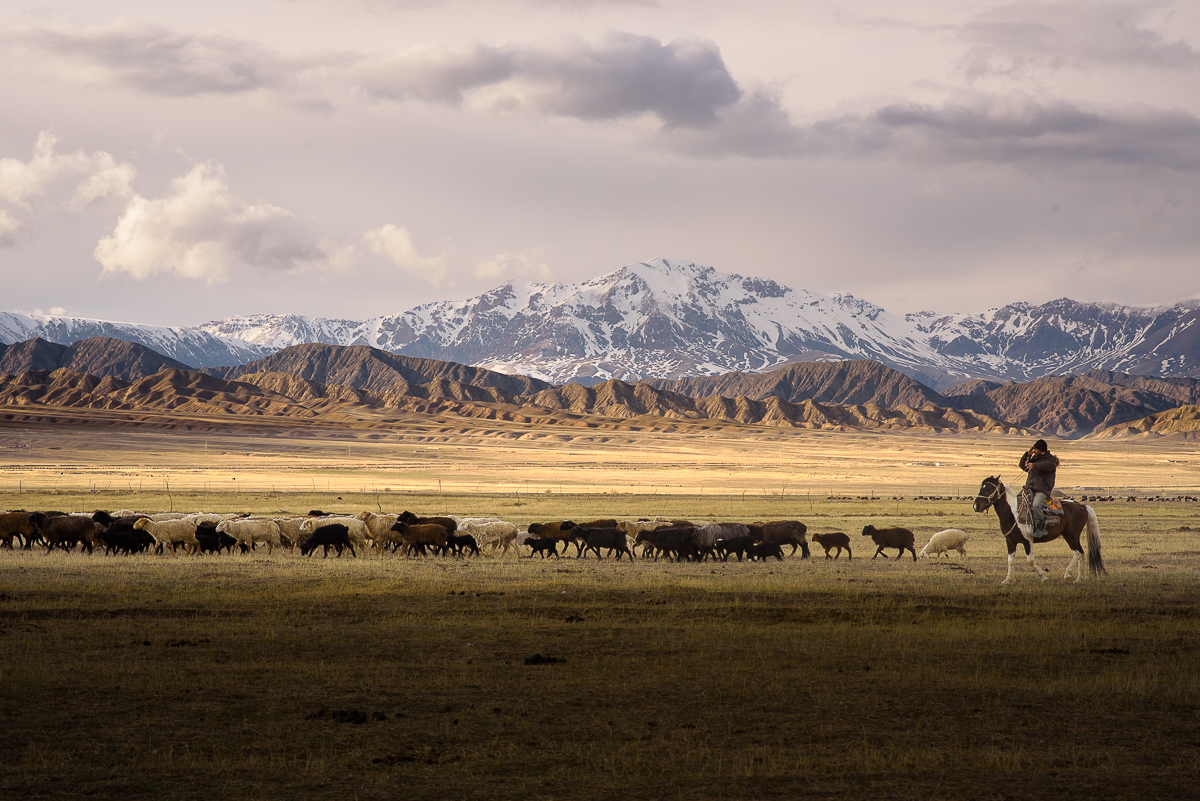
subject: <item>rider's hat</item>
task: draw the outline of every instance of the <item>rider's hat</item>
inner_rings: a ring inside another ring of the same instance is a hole
[[[1043,439],[1039,439],[1034,443],[1033,448],[1044,451],[1048,451],[1048,446],[1047,442]]]

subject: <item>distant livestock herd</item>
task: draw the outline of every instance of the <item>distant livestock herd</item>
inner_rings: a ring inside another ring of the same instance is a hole
[[[356,516],[327,514],[315,509],[305,516],[265,517],[209,513],[169,513],[143,514],[127,511],[80,514],[15,511],[0,513],[0,547],[45,547],[47,555],[56,550],[116,555],[184,553],[192,555],[251,552],[265,544],[269,556],[278,548],[310,556],[319,550],[325,558],[332,548],[337,555],[396,554],[408,557],[510,555],[547,558],[567,556],[573,544],[575,558],[598,557],[684,561],[727,560],[731,555],[752,561],[783,560],[788,547],[790,556],[810,557],[807,525],[793,520],[751,523],[699,523],[661,518],[620,521],[613,519],[532,523],[524,530],[510,522],[494,518],[362,512]],[[861,533],[876,545],[875,557],[896,548],[898,557],[939,556],[955,550],[965,558],[966,533],[954,528],[934,534],[918,555],[913,532],[907,528],[866,526]],[[824,549],[826,559],[838,559],[843,551],[852,559],[850,536],[842,532],[812,533],[812,540]]]

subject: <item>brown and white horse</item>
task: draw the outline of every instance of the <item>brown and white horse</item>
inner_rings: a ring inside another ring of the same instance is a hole
[[[1102,561],[1097,517],[1092,507],[1064,500],[1061,504],[1065,513],[1061,516],[1047,515],[1047,534],[1036,541],[1043,543],[1062,537],[1072,549],[1072,558],[1066,569],[1064,578],[1070,580],[1074,569],[1076,583],[1082,581],[1082,562],[1083,550],[1079,539],[1086,530],[1088,567],[1093,575],[1103,575],[1107,572]],[[1016,546],[1023,545],[1028,562],[1037,570],[1044,582],[1049,574],[1037,564],[1032,553],[1032,526],[1017,522],[1017,495],[996,476],[985,478],[973,503],[974,511],[981,513],[995,507],[1002,532],[1006,539],[1008,550],[1008,576],[1000,583],[1007,584],[1013,579]]]

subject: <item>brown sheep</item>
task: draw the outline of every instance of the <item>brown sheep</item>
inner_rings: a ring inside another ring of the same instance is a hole
[[[424,555],[424,546],[431,545],[441,548],[445,548],[449,534],[445,527],[437,524],[411,524],[398,520],[391,529],[399,534],[410,555],[416,550]]]
[[[29,513],[23,512],[8,512],[0,515],[0,542],[7,546],[10,550],[13,549],[13,537],[17,537],[23,547],[31,543],[34,536],[34,530],[29,523]]]
[[[566,542],[571,540],[573,536],[570,532],[576,525],[573,521],[565,520],[545,523],[531,523],[527,529],[528,533],[535,537],[545,539],[553,539]]]
[[[918,558],[914,547],[915,535],[911,530],[900,527],[878,529],[869,524],[863,528],[863,536],[871,537],[878,547],[873,559],[882,553],[885,548],[894,548],[898,549],[897,559],[901,558],[905,550],[911,551],[914,563]]]
[[[814,534],[812,537],[813,541],[822,546],[825,552],[825,558],[830,559],[830,550],[837,548],[836,555],[832,558],[837,559],[844,548],[847,553],[849,558],[852,559],[849,536],[842,532],[833,532],[824,534]]]
[[[457,521],[450,517],[441,516],[425,517],[420,517],[408,511],[404,511],[398,517],[397,522],[402,522],[414,525],[437,525],[442,526],[448,534],[456,533],[458,525]]]
[[[806,537],[807,528],[804,523],[792,520],[752,524],[749,528],[751,534],[760,543],[776,543],[780,545],[791,545],[790,555],[794,557],[798,547],[801,551],[803,558],[808,558],[810,553]]]

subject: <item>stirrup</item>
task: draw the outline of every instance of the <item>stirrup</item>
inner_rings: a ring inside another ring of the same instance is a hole
[[[1040,539],[1045,537],[1048,533],[1046,529],[1042,528],[1043,529],[1036,529],[1031,533],[1030,537],[1031,541]]]

